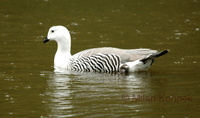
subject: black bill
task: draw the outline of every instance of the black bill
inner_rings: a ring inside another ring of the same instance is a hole
[[[42,42],[45,43],[49,41],[50,40],[46,37],[44,41]]]

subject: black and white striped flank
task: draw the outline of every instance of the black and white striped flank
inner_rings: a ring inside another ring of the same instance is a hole
[[[121,60],[119,56],[114,54],[103,54],[99,53],[101,54],[96,54],[91,56],[78,58],[76,59],[71,59],[71,61],[70,65],[71,69],[76,71],[93,72],[104,72],[108,73],[117,72],[119,71],[120,63],[121,65]]]

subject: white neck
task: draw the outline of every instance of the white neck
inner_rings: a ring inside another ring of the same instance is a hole
[[[57,51],[54,58],[54,68],[56,69],[60,68],[58,69],[69,69],[69,64],[71,56],[72,57],[70,52],[71,50],[71,39],[66,39],[66,37],[61,37],[63,38],[59,40],[58,38],[57,45],[58,43]]]

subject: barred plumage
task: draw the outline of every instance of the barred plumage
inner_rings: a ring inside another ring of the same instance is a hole
[[[119,69],[121,61],[119,56],[114,54],[106,54],[98,53],[100,54],[96,54],[91,56],[86,57],[76,58],[74,59],[73,57],[70,61],[70,68],[73,70],[77,71],[94,72],[103,72],[110,73],[119,71]]]

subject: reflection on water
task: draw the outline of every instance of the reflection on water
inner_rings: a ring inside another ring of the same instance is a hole
[[[58,75],[55,74],[51,75],[50,76],[48,82],[47,80],[48,87],[46,91],[47,98],[48,102],[47,107],[49,107],[50,111],[51,111],[49,115],[51,117],[59,117],[60,114],[62,117],[66,117],[71,116],[71,115],[70,110],[74,107],[71,105],[70,96],[71,92],[68,84],[67,84],[70,80],[71,79],[66,76],[62,75]],[[64,115],[66,114],[70,114],[70,115]],[[64,112],[65,114],[63,114]]]
[[[46,110],[50,111],[49,116],[58,117],[64,117],[75,116],[79,117],[84,116],[90,117],[99,116],[110,116],[110,110],[114,110],[111,116],[116,116],[120,115],[119,112],[124,112],[131,107],[133,114],[138,111],[146,105],[126,105],[126,99],[123,99],[123,96],[131,93],[144,94],[150,94],[146,92],[149,91],[149,81],[150,77],[148,72],[145,72],[137,74],[133,74],[129,76],[116,75],[97,73],[79,73],[73,75],[63,74],[56,74],[49,72],[44,72],[40,75],[50,78],[47,80],[48,86],[46,92],[46,103],[47,101]],[[98,112],[103,110],[106,113],[102,114]],[[122,102],[124,104],[118,104]]]

